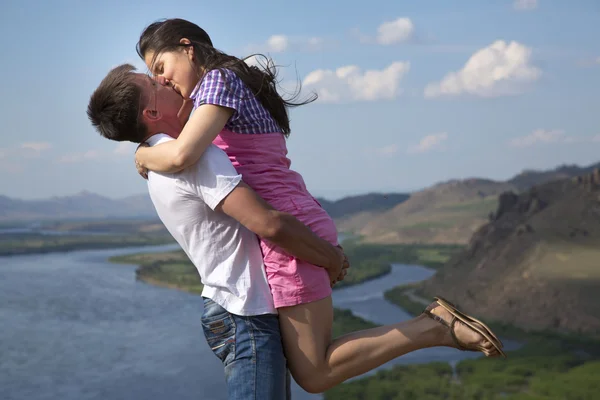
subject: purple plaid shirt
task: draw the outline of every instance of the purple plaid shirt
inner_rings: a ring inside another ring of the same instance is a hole
[[[268,112],[241,79],[233,71],[226,69],[221,70],[216,69],[208,72],[195,88],[190,97],[193,99],[195,109],[203,104],[213,104],[233,109],[234,113],[224,127],[231,132],[246,134],[283,133],[278,125]]]

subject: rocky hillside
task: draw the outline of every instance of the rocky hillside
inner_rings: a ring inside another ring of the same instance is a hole
[[[501,321],[531,329],[600,334],[600,302],[597,297],[600,290],[600,170],[596,169],[590,174],[543,184],[519,195],[509,191],[500,196],[497,210],[489,221],[475,233],[464,251],[456,256],[431,280],[424,284],[423,291],[429,295],[439,294],[453,300],[466,309],[491,320]]]
[[[551,181],[579,176],[591,172],[595,169],[600,167],[600,162],[586,167],[582,167],[575,165],[563,165],[551,170],[527,170],[517,175],[508,181],[510,184],[514,185],[517,190],[522,191],[527,190],[533,186],[543,184]]]
[[[498,204],[498,195],[506,191],[523,192],[534,186],[561,179],[573,177],[590,172],[600,164],[596,164],[585,167],[574,165],[565,165],[549,170],[527,170],[506,181],[496,181],[477,178],[444,182],[414,193],[408,200],[387,211],[369,215],[360,215],[337,221],[341,230],[362,235],[366,241],[380,243],[433,243],[466,244],[476,230],[487,221],[489,214],[495,210]]]
[[[498,195],[504,191],[517,189],[511,183],[482,179],[468,179],[464,180],[455,180],[435,185],[422,191],[412,194],[408,200],[399,204],[388,211],[381,213],[366,220],[350,220],[337,223],[341,230],[354,232],[363,235],[366,241],[384,243],[466,243],[475,230],[487,221],[489,213],[496,208]]]

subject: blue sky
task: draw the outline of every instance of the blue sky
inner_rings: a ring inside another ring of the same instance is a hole
[[[89,124],[85,112],[89,96],[110,68],[127,61],[144,68],[134,49],[143,27],[159,18],[178,17],[189,19],[207,30],[217,48],[240,57],[255,51],[267,53],[279,64],[284,87],[298,76],[304,83],[304,94],[314,90],[322,96],[317,102],[292,110],[292,134],[288,142],[292,167],[302,174],[313,194],[334,199],[344,195],[380,191],[412,191],[444,180],[477,176],[503,180],[525,169],[544,169],[567,163],[586,165],[600,161],[600,123],[596,113],[600,102],[600,2],[593,0],[540,0],[448,1],[444,0],[327,2],[307,0],[301,2],[265,1],[194,2],[190,1],[21,1],[7,0],[0,16],[1,79],[0,117],[3,122],[0,145],[0,194],[28,199],[68,195],[87,190],[114,198],[145,192],[145,183],[134,171],[132,146],[116,144],[100,137]]]

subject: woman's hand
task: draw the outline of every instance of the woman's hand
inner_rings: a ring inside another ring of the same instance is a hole
[[[138,174],[144,178],[144,179],[148,179],[148,170],[141,165],[137,157],[138,151],[141,147],[149,147],[149,145],[145,142],[139,144],[136,150],[135,157],[135,164]]]
[[[189,99],[184,99],[182,105],[182,106],[178,113],[178,118],[182,125],[183,126],[186,124],[193,109],[194,105],[194,104],[193,100]]]

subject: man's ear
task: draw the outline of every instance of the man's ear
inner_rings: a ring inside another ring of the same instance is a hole
[[[142,114],[143,118],[146,123],[153,123],[158,122],[161,118],[162,120],[162,115],[160,111],[158,110],[154,110],[146,108],[142,111]]]

